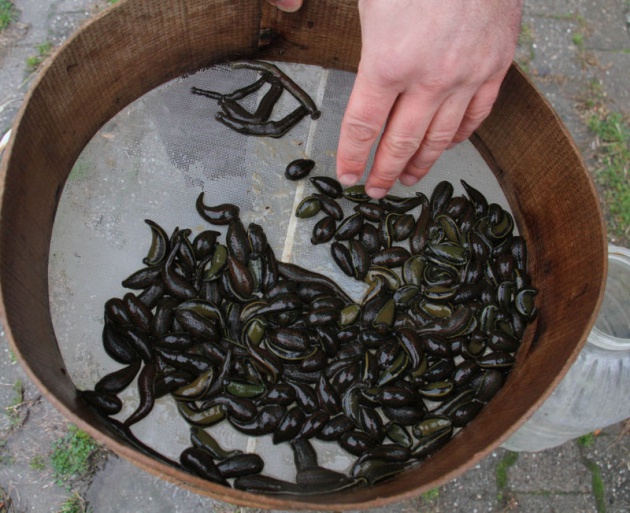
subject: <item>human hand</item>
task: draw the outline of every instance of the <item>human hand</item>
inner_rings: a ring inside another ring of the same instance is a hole
[[[425,175],[445,149],[468,138],[488,115],[497,96],[502,81],[512,61],[519,32],[522,0],[359,0],[359,7],[362,35],[362,50],[357,76],[342,123],[337,156],[337,178],[345,185],[354,185],[363,175],[371,148],[385,126],[366,184],[366,193],[375,198],[383,197],[397,180],[406,185],[412,185]]]
[[[275,6],[280,10],[287,12],[294,12],[300,9],[304,0],[266,0],[271,4]]]

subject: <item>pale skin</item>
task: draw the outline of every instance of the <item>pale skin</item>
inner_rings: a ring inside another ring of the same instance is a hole
[[[354,185],[363,176],[371,149],[382,131],[374,161],[365,183],[367,193],[374,198],[384,197],[397,180],[406,185],[413,185],[426,175],[445,150],[467,139],[489,114],[514,55],[520,26],[522,0],[358,0],[362,37],[361,57],[355,82],[342,122],[337,154],[337,177],[343,185]],[[302,5],[302,0],[267,0],[283,11],[296,12]]]

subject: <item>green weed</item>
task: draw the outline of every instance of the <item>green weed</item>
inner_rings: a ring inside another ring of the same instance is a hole
[[[586,20],[586,18],[575,11],[574,13],[565,15],[552,16],[552,18],[565,21],[569,21],[577,26],[572,29],[571,40],[577,50],[577,59],[582,68],[585,69],[589,66],[595,65],[597,62],[595,55],[591,51],[587,51],[586,46],[586,40],[591,35],[593,30]]]
[[[587,447],[591,446],[594,442],[595,440],[595,436],[592,432],[582,436],[577,439],[577,443],[582,447]]]
[[[584,45],[584,34],[579,32],[575,32],[577,33],[572,34],[572,41],[574,45],[581,49]]]
[[[502,459],[497,464],[495,468],[495,475],[497,491],[497,499],[500,503],[504,501],[505,497],[505,493],[508,483],[508,469],[518,461],[518,452],[508,451]]]
[[[531,63],[535,58],[535,36],[533,26],[527,23],[522,23],[519,35],[518,45],[520,49],[518,53],[517,62],[525,72],[529,72]]]
[[[24,402],[24,385],[21,380],[17,380],[13,385],[14,394],[10,404],[5,407],[6,414],[9,418],[12,427],[14,428],[18,427],[22,420],[21,409]]]
[[[589,84],[587,92],[581,102],[582,103],[581,110],[586,110],[589,114],[594,114],[598,112],[606,112],[605,107],[607,99],[606,98],[606,94],[601,83],[596,80],[592,80]]]
[[[74,478],[80,477],[89,471],[91,457],[100,446],[88,434],[80,430],[76,426],[71,425],[66,435],[56,441],[53,445],[53,451],[50,458],[53,472],[58,484],[62,484]]]
[[[37,55],[32,56],[27,58],[26,63],[28,68],[34,70],[39,67],[45,58],[49,56],[52,50],[52,44],[48,41],[37,46]]]
[[[88,513],[92,511],[87,505],[84,499],[75,491],[72,496],[67,499],[62,505],[58,513]]]
[[[29,467],[34,470],[41,471],[45,470],[46,468],[46,462],[45,458],[40,455],[35,455],[37,456],[32,457],[29,463]]]
[[[8,455],[0,454],[0,465],[8,466],[12,466],[15,462],[16,461],[15,456],[14,456],[10,454]],[[4,513],[1,511],[0,509],[0,513]]]
[[[8,0],[0,0],[0,31],[6,29],[17,17],[17,12],[14,5],[12,1]]]
[[[594,462],[582,455],[582,463],[584,464],[591,474],[592,493],[595,499],[595,504],[597,513],[606,513],[605,487],[601,472],[601,468]]]
[[[426,502],[431,502],[437,499],[438,498],[440,493],[439,488],[434,488],[424,492],[421,496],[422,500]]]
[[[18,359],[15,353],[12,349],[9,349],[9,356],[10,362],[11,364],[15,364],[18,363]]]
[[[604,207],[608,213],[608,227],[609,235],[615,239],[621,239],[627,242],[630,237],[630,126],[620,113],[605,113],[593,113],[588,120],[588,127],[597,136],[599,144],[595,157],[596,161],[595,177],[597,182],[603,189]]]

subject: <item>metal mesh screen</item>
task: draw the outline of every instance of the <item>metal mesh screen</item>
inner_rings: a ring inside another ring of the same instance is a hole
[[[68,371],[79,389],[92,388],[100,377],[121,367],[107,356],[102,348],[103,306],[108,299],[126,294],[120,281],[141,267],[150,242],[150,231],[143,219],[152,219],[170,233],[175,227],[192,229],[193,235],[209,227],[195,211],[195,202],[200,192],[205,190],[205,204],[233,203],[239,205],[244,225],[253,222],[262,225],[278,260],[290,261],[333,278],[358,302],[367,286],[344,275],[333,263],[328,245],[312,246],[309,238],[316,219],[298,220],[292,215],[301,198],[315,191],[308,181],[292,182],[284,178],[285,165],[298,158],[312,158],[317,164],[311,175],[334,175],[339,128],[355,75],[298,64],[276,63],[311,96],[323,114],[317,121],[306,117],[282,138],[254,137],[237,133],[213,119],[219,107],[213,99],[191,94],[191,86],[227,93],[257,80],[258,72],[219,66],[171,81],[142,97],[109,121],[86,147],[70,175],[62,195],[55,222],[49,262],[50,301],[55,330]],[[471,143],[466,142],[444,154],[429,175],[411,190],[397,184],[392,193],[406,196],[419,189],[428,195],[440,180],[452,181],[457,195],[463,193],[460,178],[482,191],[488,199],[510,210],[495,177]],[[178,414],[174,401],[168,397],[159,400],[151,414],[131,428],[136,436],[174,461],[190,443],[188,426]],[[287,444],[273,446],[270,436],[250,440],[224,422],[210,429],[226,447],[257,451],[266,459],[265,474],[292,480],[294,473],[293,456]],[[316,442],[322,466],[345,471],[352,460],[333,443]],[[272,118],[279,119],[297,106],[296,99],[285,92],[274,108]],[[119,418],[126,418],[137,406],[136,388],[133,384],[120,396],[126,404]],[[256,95],[242,100],[245,107],[254,108]],[[266,91],[265,87],[256,93],[259,99]]]

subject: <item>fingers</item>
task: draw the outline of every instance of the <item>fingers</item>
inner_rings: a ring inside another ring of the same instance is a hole
[[[345,185],[351,185],[357,182],[364,173],[370,151],[380,132],[382,126],[386,123],[366,184],[366,192],[373,198],[384,197],[397,180],[406,186],[413,185],[426,175],[445,150],[468,138],[490,113],[501,84],[501,79],[483,84],[476,92],[472,89],[462,89],[442,99],[417,91],[402,94],[396,97],[386,91],[376,92],[361,83],[356,83],[342,123],[337,163],[338,179]]]
[[[416,151],[411,155],[401,171],[400,180],[404,185],[413,185],[426,175],[441,155],[451,143],[460,126],[471,99],[472,93],[465,92],[449,96],[440,106],[430,122]]]
[[[502,78],[497,80],[483,84],[475,94],[467,107],[466,112],[450,146],[452,146],[469,138],[470,136],[481,124],[488,116],[498,95],[502,80]]]
[[[294,12],[300,9],[304,0],[266,0],[271,4],[275,6],[280,10],[287,12]]]
[[[395,101],[398,94],[394,91],[378,87],[374,87],[358,75],[351,94],[341,125],[337,158],[337,178],[344,185],[348,186],[356,184],[364,173],[371,149],[377,139]]]
[[[417,91],[413,94],[402,94],[397,99],[378,147],[372,168],[366,183],[366,193],[375,198],[383,197],[399,178],[404,185],[412,185],[425,175],[453,139],[460,125],[472,94],[467,92],[451,95],[441,99],[422,91]]]
[[[410,159],[415,155],[424,142],[428,130],[435,116],[439,111],[441,100],[420,90],[412,94],[402,94],[397,99],[377,149],[373,165],[366,183],[366,190],[370,196],[377,198],[384,196],[399,178],[404,170],[408,167]],[[412,180],[412,184],[417,181],[419,177]],[[457,128],[453,127],[453,135]]]

